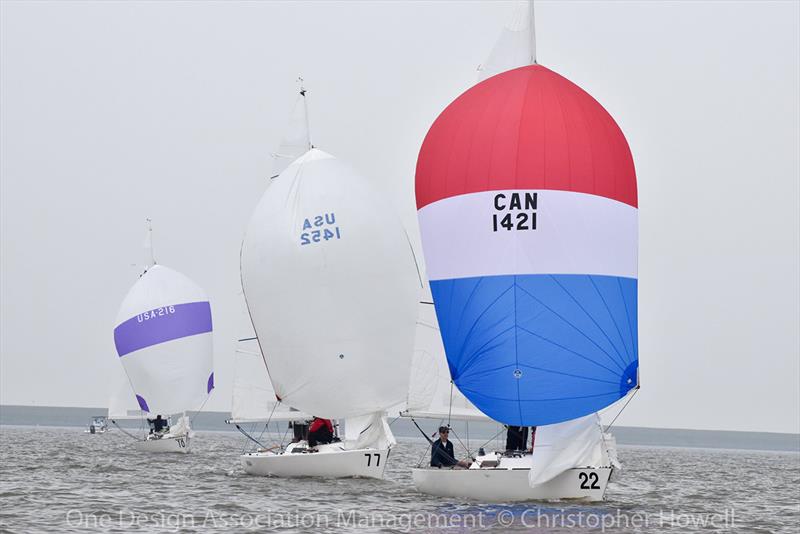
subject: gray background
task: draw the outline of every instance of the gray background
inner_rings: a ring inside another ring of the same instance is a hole
[[[157,261],[186,273],[209,292],[214,310],[217,389],[206,408],[228,410],[240,308],[238,254],[242,232],[272,169],[271,157],[294,101],[295,79],[301,72],[310,91],[312,131],[317,146],[353,164],[384,190],[418,242],[412,181],[417,152],[429,125],[446,104],[471,85],[510,12],[502,2],[245,3],[183,2],[3,2],[2,7],[1,155],[2,295],[0,342],[0,404],[104,406],[116,375],[112,330],[119,303],[137,276],[145,217],[153,218]],[[636,426],[800,432],[799,121],[799,3],[791,2],[537,2],[538,61],[567,77],[598,99],[618,121],[632,148],[640,187],[640,346],[642,390],[617,423]]]

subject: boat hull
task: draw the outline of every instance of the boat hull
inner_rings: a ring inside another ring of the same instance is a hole
[[[135,449],[142,452],[155,453],[188,453],[190,449],[191,440],[189,436],[184,435],[182,436],[167,436],[157,439],[149,439],[135,442]]]
[[[259,452],[243,454],[241,458],[244,471],[249,475],[283,477],[309,477],[342,478],[358,477],[379,479],[383,477],[390,450],[373,448],[346,450],[341,448],[321,447],[319,452],[311,453],[297,453],[287,452],[278,454]]]
[[[569,469],[547,482],[531,487],[528,482],[530,469],[450,469],[418,468],[412,469],[412,477],[415,488],[422,493],[446,497],[453,497],[477,500],[488,502],[510,502],[515,501],[572,499],[587,502],[602,501],[613,469],[609,466],[599,468],[579,468]]]

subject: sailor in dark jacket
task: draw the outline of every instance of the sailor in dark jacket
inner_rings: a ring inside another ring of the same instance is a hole
[[[443,426],[439,428],[440,438],[433,442],[431,454],[431,466],[439,468],[445,467],[468,468],[469,464],[465,461],[460,461],[455,458],[453,444],[448,440],[449,434],[449,427]]]

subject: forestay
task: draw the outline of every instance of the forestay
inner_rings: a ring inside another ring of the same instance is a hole
[[[417,271],[407,237],[390,204],[375,192],[368,182],[340,160],[314,148],[290,165],[267,189],[251,219],[242,247],[241,262],[242,286],[276,396],[285,404],[319,417],[340,418],[378,412],[405,400],[414,337],[418,284]]]
[[[498,74],[469,89],[445,109],[431,127],[420,150],[416,175],[416,195],[422,242],[433,298],[454,383],[480,411],[505,424],[532,426],[570,420],[597,411],[626,395],[638,382],[637,293],[638,218],[636,177],[628,144],[616,123],[601,105],[579,87],[545,67],[532,65]]]
[[[160,265],[155,265],[146,271],[131,289],[123,301],[118,314],[114,334],[116,349],[141,409],[152,414],[172,414],[189,410],[199,409],[214,386],[212,363],[212,324],[210,304],[203,290],[182,274]]]

